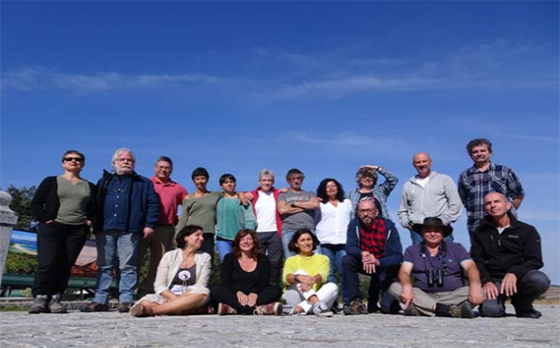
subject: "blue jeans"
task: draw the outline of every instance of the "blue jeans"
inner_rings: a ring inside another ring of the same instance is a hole
[[[224,258],[228,253],[231,253],[232,249],[232,245],[233,241],[224,240],[224,239],[217,238],[216,241],[216,248],[218,252],[220,259],[222,263]]]
[[[97,282],[95,295],[93,301],[104,304],[108,302],[109,291],[113,278],[113,271],[118,256],[120,274],[119,287],[119,303],[127,302],[134,303],[135,288],[137,280],[137,249],[139,242],[142,237],[141,233],[124,232],[120,231],[114,232],[108,232],[104,231],[96,233],[96,238],[98,270]]]
[[[284,257],[287,259],[288,257],[296,255],[297,254],[291,251],[290,251],[288,247],[291,240],[296,231],[297,230],[293,230],[282,228],[282,236],[281,234],[282,245],[284,253]],[[318,245],[315,251],[317,253],[321,253],[321,249],[319,245]],[[315,233],[314,230],[310,230],[314,233]]]
[[[421,244],[419,243],[423,242],[423,237],[418,233],[412,230],[410,230],[409,229],[412,242],[412,245]],[[444,238],[444,241],[447,242],[453,242],[454,240],[453,236],[452,234]]]
[[[330,262],[330,269],[329,276],[327,282],[331,282],[337,285],[337,271],[340,276],[340,280],[341,286],[342,291],[343,303],[349,303],[344,276],[342,260],[346,253],[344,244],[321,244],[321,250],[322,254],[328,257]]]
[[[397,277],[399,269],[399,265],[386,268],[377,267],[375,273],[369,274],[364,273],[361,257],[358,256],[347,255],[343,257],[343,264],[345,276],[344,278],[349,300],[362,299],[359,276],[360,273],[371,277],[368,293],[368,312],[371,313],[380,309],[382,313],[397,314],[400,310],[400,305],[398,300],[389,293],[388,289],[393,282],[397,281]],[[380,291],[381,295],[380,308],[378,306]]]

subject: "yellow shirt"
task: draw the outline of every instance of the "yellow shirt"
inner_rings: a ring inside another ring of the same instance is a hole
[[[320,254],[315,254],[308,257],[297,255],[289,257],[285,262],[282,275],[283,283],[287,286],[289,286],[286,279],[288,274],[295,274],[297,270],[305,270],[309,275],[314,276],[318,274],[321,276],[322,280],[321,284],[314,284],[314,291],[318,290],[321,286],[321,285],[326,282],[329,275],[330,266],[328,257]]]

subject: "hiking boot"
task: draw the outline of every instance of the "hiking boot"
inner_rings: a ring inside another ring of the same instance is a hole
[[[83,312],[105,312],[109,311],[109,307],[108,304],[104,304],[96,302],[92,302],[82,308],[81,309],[80,311]]]
[[[133,304],[129,302],[123,302],[118,304],[117,311],[120,313],[129,313],[130,310]]]
[[[218,306],[218,315],[226,315],[237,314],[237,310],[228,305],[224,303],[219,303]]]
[[[345,307],[343,311],[344,315],[351,315],[368,314],[367,308],[366,307],[361,299],[357,298],[353,300],[352,300],[349,306]]]
[[[408,307],[405,310],[404,308],[403,314],[406,316],[422,316],[422,313],[418,310],[416,306],[411,303],[410,303]]]
[[[253,312],[254,315],[278,315],[283,312],[282,311],[282,305],[278,302],[273,302],[268,304],[257,306],[256,306],[254,311]]]
[[[533,307],[532,307],[528,310],[526,310],[524,311],[517,308],[516,309],[516,317],[521,318],[526,318],[537,319],[541,317],[542,315],[543,314],[539,311],[538,311]]]
[[[64,304],[61,303],[61,295],[59,294],[55,294],[57,295],[53,295],[49,303],[50,312],[53,313],[68,313],[67,308]]]
[[[324,302],[320,302],[313,306],[312,310],[315,315],[321,317],[332,317],[333,315],[333,313]]]
[[[436,305],[435,312],[436,316],[446,317],[461,318],[474,318],[475,315],[469,302],[465,301],[460,305],[450,305],[437,303]]]
[[[48,300],[48,296],[46,295],[37,295],[35,298],[33,303],[28,312],[28,313],[32,314],[47,313],[49,312]]]

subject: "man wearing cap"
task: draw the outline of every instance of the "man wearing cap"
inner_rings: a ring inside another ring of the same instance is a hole
[[[412,244],[418,244],[422,242],[422,236],[415,232],[412,228],[414,224],[421,223],[425,217],[439,217],[447,226],[459,219],[462,208],[462,203],[456,187],[451,177],[431,170],[432,160],[428,154],[424,152],[420,152],[414,155],[412,163],[418,173],[410,179],[404,184],[398,213],[399,219],[402,226],[410,231]],[[450,235],[444,239],[448,242],[453,242],[453,236]]]
[[[380,217],[377,206],[370,199],[359,203],[356,212],[358,217],[350,222],[347,231],[346,254],[343,258],[343,268],[345,275],[343,279],[350,303],[345,305],[344,314],[348,315],[372,313],[379,311],[383,313],[398,313],[400,308],[397,300],[386,291],[396,279],[399,267],[402,260],[402,247],[399,234],[394,224],[390,220]],[[371,278],[369,287],[367,309],[363,302],[360,289],[359,272]],[[380,291],[381,295],[380,308],[378,304]]]
[[[422,236],[424,242],[410,246],[406,249],[403,263],[399,271],[399,283],[393,283],[388,290],[392,295],[399,298],[405,315],[417,315],[468,318],[474,318],[472,307],[482,303],[483,296],[479,274],[476,265],[464,247],[460,243],[445,242],[444,237],[451,235],[453,228],[445,224],[439,217],[426,217],[422,223],[413,225],[413,231]],[[467,272],[469,285],[465,286],[463,280],[463,269]],[[411,280],[412,275],[414,279],[414,284]]]
[[[481,315],[487,317],[502,317],[506,316],[505,307],[505,301],[509,296],[515,309],[517,317],[538,319],[542,314],[533,307],[533,301],[549,289],[550,279],[538,269],[543,267],[541,243],[540,235],[534,227],[517,220],[510,210],[512,203],[501,193],[494,192],[486,195],[484,201],[485,209],[488,214],[483,220],[472,236],[471,241],[472,245],[471,254],[480,272],[486,299],[480,307]]]
[[[288,245],[295,231],[302,229],[306,229],[312,231],[316,230],[314,220],[315,214],[315,210],[320,207],[320,201],[313,192],[307,191],[303,191],[301,187],[305,176],[299,169],[294,168],[289,170],[286,176],[286,179],[291,188],[286,192],[281,193],[278,197],[278,210],[281,215],[282,221],[282,230],[281,237],[284,255],[287,258],[296,254],[288,249]]]
[[[363,200],[372,200],[376,201],[378,205],[379,215],[385,218],[390,218],[388,210],[386,207],[386,202],[389,195],[396,186],[398,182],[398,177],[383,167],[375,165],[364,165],[359,168],[356,177],[358,188],[348,193],[347,197],[352,203],[352,213],[355,215],[358,203]],[[377,185],[378,177],[378,173],[384,177],[385,181],[381,184]]]

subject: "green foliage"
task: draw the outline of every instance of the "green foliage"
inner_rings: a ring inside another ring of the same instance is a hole
[[[9,274],[26,274],[30,275],[35,273],[38,267],[38,263],[36,255],[21,254],[15,253],[9,253],[6,262],[4,273]]]
[[[18,216],[18,221],[14,229],[24,230],[28,230],[29,224],[34,218],[31,212],[31,201],[35,194],[36,190],[36,186],[17,188],[11,185],[7,188],[6,192],[12,196],[12,202],[10,203],[10,207]]]

